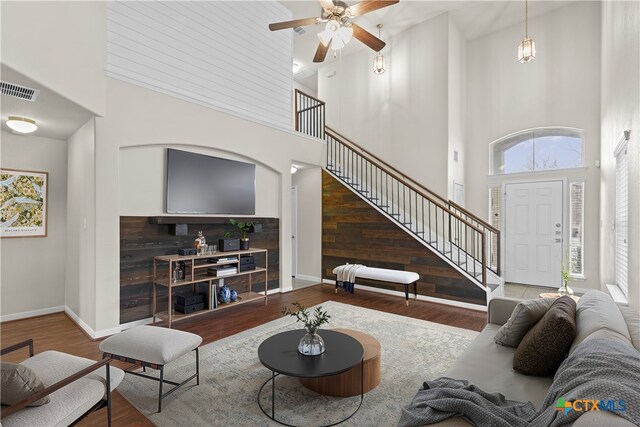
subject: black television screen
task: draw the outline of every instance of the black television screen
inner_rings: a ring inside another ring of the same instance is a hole
[[[197,214],[255,214],[255,164],[241,162],[172,149],[167,149],[166,212],[178,214],[190,213]]]

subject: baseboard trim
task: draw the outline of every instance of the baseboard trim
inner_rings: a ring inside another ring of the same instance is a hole
[[[98,339],[118,333],[121,331],[121,326],[104,330],[95,331],[84,321],[71,309],[67,306],[64,306],[64,311],[67,315],[89,338],[93,340]]]
[[[284,293],[293,291],[293,287],[291,286],[287,287],[284,287],[272,290],[268,292],[268,295],[274,293]]]
[[[0,316],[0,322],[5,322],[40,316],[54,313],[63,312],[66,308],[63,306],[59,306],[57,307],[52,307],[34,310],[23,312],[5,315]]]
[[[294,277],[298,279],[312,281],[316,281],[317,283],[321,283],[322,281],[320,277],[306,275],[300,274],[298,274]]]
[[[417,300],[436,303],[446,305],[463,308],[479,311],[486,312],[487,308],[486,306],[468,303],[449,300],[440,298],[425,296],[418,294]],[[364,285],[357,284],[354,284],[355,289],[359,289],[374,292],[405,298],[404,292],[392,290],[382,289]],[[323,279],[323,283],[335,286],[335,280]],[[410,302],[414,297],[410,291]]]

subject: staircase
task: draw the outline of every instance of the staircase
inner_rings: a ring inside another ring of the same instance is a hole
[[[489,299],[494,291],[500,292],[503,281],[500,275],[500,231],[457,204],[440,196],[406,176],[384,161],[324,124],[324,102],[295,89],[296,131],[325,140],[327,145],[326,171],[429,249],[446,261],[476,285],[486,291]]]

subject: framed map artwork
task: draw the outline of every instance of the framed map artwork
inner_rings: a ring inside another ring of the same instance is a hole
[[[2,168],[0,172],[0,237],[4,238],[23,237],[47,237],[48,173],[44,172],[15,170]]]

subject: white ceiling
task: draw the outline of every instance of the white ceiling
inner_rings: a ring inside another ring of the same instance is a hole
[[[78,129],[92,117],[92,113],[54,92],[6,66],[2,65],[0,72],[1,79],[7,82],[21,85],[40,90],[40,94],[35,102],[28,101],[4,95],[1,96],[0,112],[3,131],[12,132],[5,123],[9,116],[27,117],[35,120],[39,128],[31,135],[66,140]]]
[[[419,23],[449,11],[453,19],[467,40],[472,40],[513,25],[524,22],[524,1],[520,0],[504,1],[464,0],[400,0],[399,3],[356,18],[355,22],[377,36],[377,23],[383,24],[381,38],[388,42],[389,38]],[[307,86],[317,90],[316,70],[323,64],[316,64],[312,62],[318,43],[316,34],[321,31],[321,25],[303,27],[307,32],[302,35],[294,34],[293,60],[314,75],[303,79],[295,78]],[[317,0],[283,0],[280,2],[293,12],[293,19],[320,16],[321,8]],[[571,3],[571,1],[554,0],[548,1],[530,0],[529,5],[529,15],[531,19]],[[341,52],[342,56],[352,54],[368,48],[356,40],[352,40]],[[332,60],[331,50],[324,63]],[[347,4],[352,5],[358,2],[351,0]]]

